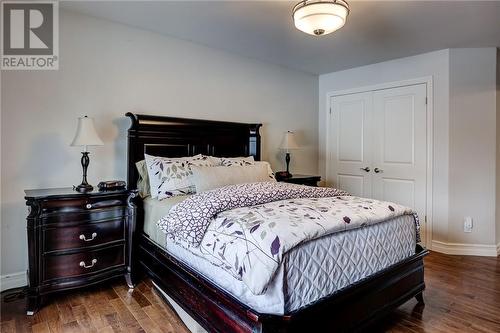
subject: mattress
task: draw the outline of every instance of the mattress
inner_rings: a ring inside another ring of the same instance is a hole
[[[144,200],[145,217],[144,231],[156,244],[173,256],[201,274],[206,278],[251,308],[261,313],[282,315],[306,306],[324,297],[331,295],[384,269],[410,256],[415,253],[416,239],[413,216],[406,215],[361,228],[333,234],[305,243],[293,249],[285,255],[282,263],[272,281],[264,293],[260,295],[254,295],[243,282],[212,264],[208,258],[196,248],[187,249],[169,240],[156,224],[161,217],[167,214],[171,207],[188,197],[175,197],[160,201],[150,198]]]
[[[159,229],[156,224],[163,216],[167,215],[171,208],[176,204],[188,198],[191,195],[182,195],[180,196],[175,196],[161,200],[154,199],[149,196],[143,199],[144,217],[144,225],[143,230],[154,242],[163,247],[166,243],[166,234]]]

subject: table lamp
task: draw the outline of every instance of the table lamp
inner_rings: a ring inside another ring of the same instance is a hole
[[[93,186],[87,183],[87,171],[90,160],[89,157],[88,146],[100,146],[104,145],[103,141],[101,140],[96,131],[94,124],[93,118],[85,116],[78,118],[78,124],[76,133],[74,138],[70,146],[80,146],[84,147],[82,153],[81,163],[83,170],[83,177],[82,182],[79,186],[74,186],[74,190],[81,192],[88,192],[93,190]]]
[[[300,148],[299,147],[295,140],[294,133],[291,131],[287,131],[284,136],[280,146],[280,149],[285,151],[286,153],[285,157],[286,165],[286,171],[284,172],[282,171],[278,173],[280,178],[287,178],[292,177],[292,175],[289,171],[290,157],[290,150],[296,149]]]

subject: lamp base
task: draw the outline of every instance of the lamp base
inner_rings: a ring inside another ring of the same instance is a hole
[[[78,192],[83,193],[89,192],[93,190],[93,186],[87,183],[87,169],[90,161],[89,156],[89,152],[85,151],[83,152],[82,153],[81,164],[83,169],[83,173],[82,182],[81,184],[77,186],[73,186],[73,189]]]
[[[91,192],[93,190],[93,186],[89,184],[85,184],[83,183],[77,186],[73,186],[73,189],[78,192],[82,193]]]

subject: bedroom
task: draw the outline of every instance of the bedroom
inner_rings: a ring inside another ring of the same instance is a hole
[[[411,295],[403,295],[389,276],[360,280],[371,282],[366,303],[356,301],[362,286],[351,281],[344,287],[353,293],[346,304],[357,314],[323,330],[356,329],[351,322],[377,315],[377,320],[362,328],[369,331],[500,331],[499,309],[500,180],[500,116],[499,82],[500,2],[368,2],[348,1],[349,11],[344,27],[324,36],[312,36],[295,28],[292,12],[296,2],[279,1],[249,2],[104,2],[62,1],[53,10],[53,52],[57,52],[57,70],[1,68],[1,249],[2,331],[123,330],[128,326],[145,331],[219,330],[217,316],[241,318],[245,329],[253,326],[276,332],[289,313],[298,326],[328,319],[317,307],[296,303],[275,284],[275,294],[262,301],[250,297],[237,299],[224,283],[235,277],[214,283],[227,303],[222,311],[212,308],[185,314],[181,310],[210,300],[200,298],[204,291],[193,294],[195,302],[189,306],[182,300],[165,300],[144,272],[148,254],[159,252],[142,238],[145,219],[141,212],[150,201],[137,198],[136,227],[133,231],[127,217],[117,222],[127,244],[119,268],[91,267],[93,256],[57,267],[77,265],[69,277],[57,276],[63,271],[49,270],[46,255],[57,258],[82,252],[71,248],[85,245],[99,249],[123,243],[100,243],[101,232],[92,230],[93,212],[78,215],[85,221],[29,229],[30,223],[45,223],[44,211],[33,209],[30,221],[25,195],[31,195],[31,202],[83,198],[92,206],[106,191],[92,195],[69,190],[57,198],[44,192],[24,194],[29,189],[69,188],[82,182],[81,152],[86,148],[72,146],[80,116],[91,117],[101,146],[89,146],[88,182],[96,188],[99,181],[126,180],[129,190],[137,188],[134,163],[143,159],[144,152],[161,157],[182,157],[199,154],[233,158],[245,155],[268,162],[275,172],[287,169],[285,158],[288,142],[292,178],[276,184],[280,186],[294,182],[344,189],[355,197],[367,197],[409,206],[418,213],[425,256],[423,276],[416,274]],[[411,104],[397,104],[398,113],[380,103],[385,97],[411,95]],[[70,248],[69,252],[43,248],[52,245],[49,230],[61,230],[61,240],[54,236],[54,246]],[[148,118],[148,115],[188,119],[181,131],[165,118]],[[122,274],[129,267],[138,274],[130,291]],[[339,303],[339,293],[323,284],[317,289]],[[125,191],[117,194],[121,213],[128,214]],[[390,297],[382,297],[376,288],[397,288]],[[422,278],[427,286],[423,294],[425,305],[413,298],[420,293]],[[60,214],[71,214],[71,207],[62,205]],[[263,310],[274,301],[281,309]],[[291,130],[294,142],[283,140]],[[398,275],[388,263],[385,272]],[[29,291],[24,288],[34,274]],[[196,290],[184,283],[185,291]],[[239,312],[254,301],[243,315]],[[306,261],[317,257],[308,253]],[[377,314],[387,305],[387,313]]]

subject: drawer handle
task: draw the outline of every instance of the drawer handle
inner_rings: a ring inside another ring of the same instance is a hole
[[[79,237],[79,239],[87,242],[94,240],[97,236],[97,233],[95,232],[93,233],[92,234],[90,239],[87,239],[84,234],[81,234]]]
[[[81,261],[79,264],[79,266],[84,268],[87,269],[92,267],[97,263],[97,259],[92,259],[91,265],[87,266],[84,261]]]
[[[86,204],[86,208],[89,209],[93,208],[92,207],[92,204],[88,203],[90,204]]]

